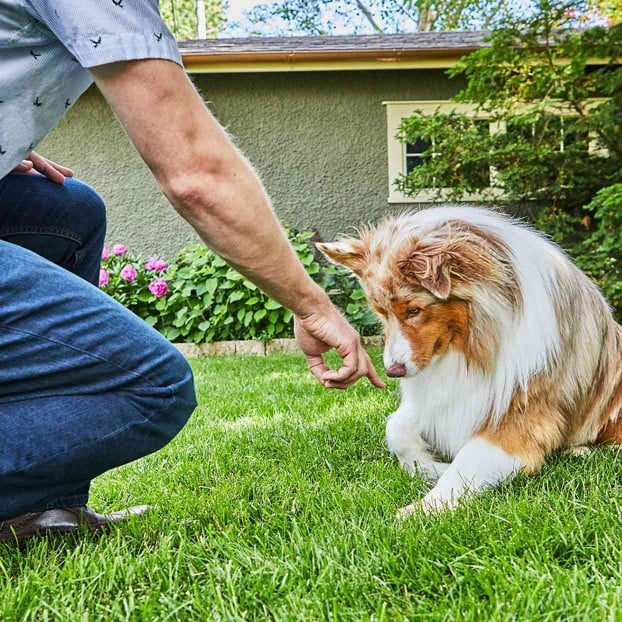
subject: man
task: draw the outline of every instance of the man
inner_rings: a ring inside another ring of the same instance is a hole
[[[0,0],[0,413],[0,538],[17,540],[52,531],[95,530],[144,511],[144,506],[102,516],[86,508],[90,481],[103,472],[161,448],[181,429],[196,406],[191,368],[166,340],[95,287],[106,221],[102,201],[90,188],[70,178],[71,172],[31,151],[94,79],[171,203],[210,247],[294,314],[296,334],[312,373],[327,388],[345,388],[365,375],[379,388],[383,385],[354,331],[305,272],[277,222],[260,181],[204,105],[183,70],[175,42],[159,16],[155,0]],[[328,370],[321,355],[334,347],[344,360],[340,370]]]

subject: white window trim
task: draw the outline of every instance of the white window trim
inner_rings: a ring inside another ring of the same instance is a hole
[[[436,203],[449,197],[451,189],[447,188],[438,189],[428,188],[419,190],[415,196],[409,196],[405,195],[395,188],[394,182],[399,177],[406,174],[406,161],[405,146],[396,137],[399,131],[402,120],[411,116],[419,109],[423,115],[431,115],[438,111],[445,114],[453,112],[466,115],[475,120],[485,120],[490,119],[490,114],[477,109],[475,105],[457,103],[447,100],[414,100],[410,101],[388,101],[382,102],[387,111],[387,137],[389,190],[388,203]],[[493,186],[497,174],[493,166],[490,170],[490,178],[493,185],[477,193],[464,195],[461,200],[466,201],[489,202],[503,195],[503,188]],[[559,107],[552,104],[551,108],[561,116],[573,116],[577,113],[560,103]],[[491,121],[489,126],[491,134],[505,131],[505,122],[495,122]],[[590,141],[589,149],[592,154],[600,150],[596,141]],[[604,101],[604,98],[594,98],[589,100],[588,105],[596,105]]]

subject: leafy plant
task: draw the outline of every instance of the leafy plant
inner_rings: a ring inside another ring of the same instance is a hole
[[[619,234],[622,230],[622,182],[600,190],[585,208],[586,214],[583,218],[582,233],[578,232],[575,218],[560,210],[543,210],[536,219],[536,226],[548,232],[552,239],[565,248],[578,266],[588,274],[598,285],[611,304],[618,321],[622,321],[622,238]]]
[[[145,263],[127,254],[127,249],[122,245],[115,246],[112,253],[105,250],[100,281],[103,289],[172,341],[183,341],[197,343],[226,340],[257,339],[264,340],[293,336],[292,313],[265,294],[205,246],[197,244],[184,249],[168,267],[162,260],[152,259]],[[290,231],[289,238],[308,274],[326,290],[348,319],[363,334],[375,334],[378,329],[377,321],[370,311],[358,282],[344,269],[318,263],[310,241],[314,233]]]
[[[129,254],[126,246],[122,244],[116,244],[112,249],[104,248],[99,278],[99,286],[119,302],[141,317],[148,318],[157,300],[166,295],[170,289],[165,277],[168,266],[166,262],[157,258],[152,258],[145,262],[138,257]],[[148,321],[153,326],[155,321]]]
[[[421,162],[409,174],[396,179],[396,186],[403,192],[415,198],[421,189],[436,188],[438,198],[457,200],[492,185],[503,190],[494,200],[510,205],[533,201],[577,213],[601,189],[622,179],[622,69],[619,58],[622,47],[622,25],[608,27],[596,26],[577,32],[576,12],[588,10],[584,3],[539,0],[539,11],[528,19],[511,18],[489,36],[490,45],[465,57],[449,73],[452,78],[466,78],[466,87],[454,98],[456,102],[474,104],[475,117],[457,112],[424,116],[418,113],[403,121],[398,138],[406,144],[424,141],[426,145]],[[489,132],[489,121],[495,131]]]
[[[365,294],[358,281],[348,270],[341,266],[329,265],[324,268],[325,279],[322,283],[335,305],[341,309],[348,320],[362,335],[375,335],[381,333],[381,327],[378,319],[369,306]]]

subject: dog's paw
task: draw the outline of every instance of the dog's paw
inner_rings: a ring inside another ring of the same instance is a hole
[[[440,494],[433,488],[420,502],[420,507],[424,514],[429,515],[440,514],[454,509],[458,506],[459,498],[452,494],[448,495]]]
[[[584,457],[592,453],[593,449],[592,447],[585,445],[580,445],[576,446],[570,447],[564,450],[563,454],[570,457]]]
[[[415,504],[410,504],[399,509],[395,517],[399,521],[403,521],[407,519],[419,510]]]

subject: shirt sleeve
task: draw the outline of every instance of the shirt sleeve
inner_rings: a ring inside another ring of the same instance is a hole
[[[162,20],[157,7],[158,0],[26,0],[36,18],[43,22],[83,67],[88,68],[115,62],[150,58],[167,59],[182,65],[181,57],[175,39]]]

